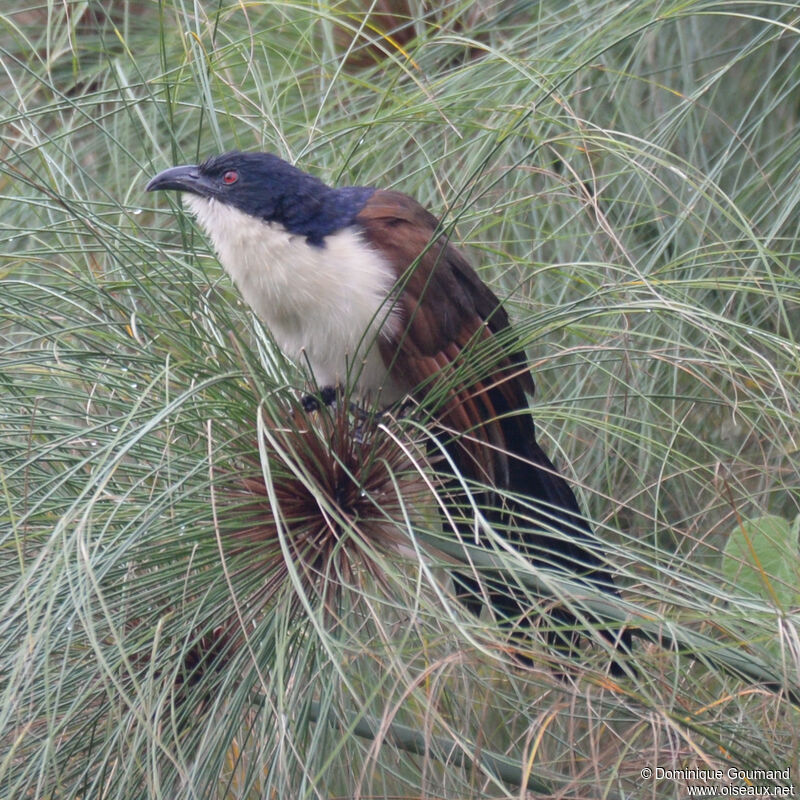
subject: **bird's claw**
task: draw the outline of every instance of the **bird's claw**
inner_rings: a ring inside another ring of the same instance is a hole
[[[318,411],[323,407],[327,407],[334,406],[338,397],[337,387],[327,386],[320,389],[318,393],[314,393],[306,394],[301,397],[301,404],[306,412],[310,413]]]

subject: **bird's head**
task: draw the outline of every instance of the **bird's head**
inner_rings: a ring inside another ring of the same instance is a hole
[[[233,208],[251,217],[267,222],[278,223],[291,233],[306,236],[311,243],[319,244],[326,235],[348,224],[369,196],[371,189],[356,188],[333,190],[316,177],[308,174],[270,153],[233,151],[209,158],[201,164],[177,166],[164,170],[149,181],[146,191],[175,190],[189,195],[190,207],[197,213],[197,198],[211,204],[219,203]]]

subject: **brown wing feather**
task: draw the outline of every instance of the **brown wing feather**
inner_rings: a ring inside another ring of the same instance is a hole
[[[499,503],[487,495],[486,513],[492,522],[513,523],[507,535],[533,560],[586,578],[614,595],[617,591],[612,577],[598,554],[582,545],[593,541],[593,534],[567,482],[559,475],[535,439],[535,428],[527,407],[526,395],[535,390],[523,353],[515,347],[508,317],[499,301],[442,233],[437,220],[414,200],[396,192],[375,191],[357,218],[365,237],[388,260],[398,278],[395,301],[404,322],[394,336],[380,336],[380,354],[399,384],[415,388],[420,399],[433,390],[437,376],[447,378],[448,393],[434,413],[440,425],[452,433],[445,443],[461,474],[525,498],[524,505],[511,498]],[[529,610],[513,589],[489,580],[491,603],[502,619]],[[466,606],[479,614],[478,585],[470,576],[453,576]],[[605,630],[604,635],[624,649],[630,649],[631,632],[623,628],[617,641],[615,632]],[[568,611],[561,616],[572,623]],[[612,662],[613,672],[621,668]]]
[[[413,199],[397,192],[376,191],[357,218],[367,239],[388,260],[398,276],[399,306],[404,323],[395,337],[381,337],[380,351],[392,373],[403,377],[403,383],[418,387],[418,394],[426,394],[434,376],[453,369],[458,376],[457,390],[450,392],[437,414],[440,424],[463,436],[462,445],[472,463],[471,471],[507,487],[508,477],[506,432],[498,420],[498,404],[509,410],[520,410],[528,405],[524,394],[533,392],[534,386],[521,352],[508,356],[508,342],[492,347],[495,334],[502,332],[510,333],[508,316],[498,300],[444,235],[437,236],[439,222]],[[467,349],[480,348],[481,358],[464,359]],[[502,396],[501,405],[494,397]]]

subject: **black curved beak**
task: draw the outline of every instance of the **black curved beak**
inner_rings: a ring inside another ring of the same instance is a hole
[[[211,192],[212,187],[210,182],[201,174],[198,165],[184,165],[169,168],[159,173],[149,181],[146,187],[146,191],[171,190],[194,193],[203,196],[208,196]]]

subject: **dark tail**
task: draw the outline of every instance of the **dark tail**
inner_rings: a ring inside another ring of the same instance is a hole
[[[529,413],[509,415],[494,422],[501,424],[507,452],[494,469],[497,483],[507,490],[510,497],[488,492],[481,500],[490,523],[533,563],[600,589],[618,598],[619,592],[606,564],[597,553],[598,543],[589,524],[581,512],[574,493],[535,440],[535,429]],[[525,595],[512,579],[506,582],[492,578],[483,583],[497,617],[510,627],[518,622],[529,626],[533,624]],[[569,628],[579,623],[574,616],[564,607],[554,609],[550,614],[553,628],[546,638],[557,649],[573,651],[578,637]],[[471,577],[458,573],[454,578],[461,602],[477,616],[483,604],[479,584]],[[631,634],[628,629],[613,630],[604,625],[603,636],[622,652],[631,652]],[[625,670],[614,660],[611,664],[611,673],[620,674]],[[452,452],[458,464],[457,446],[452,446]],[[473,535],[472,528],[468,534],[465,526],[464,535],[467,540]],[[562,634],[557,629],[562,626],[568,630]],[[460,469],[465,460],[462,451]],[[592,615],[587,611],[585,616],[591,619]]]

